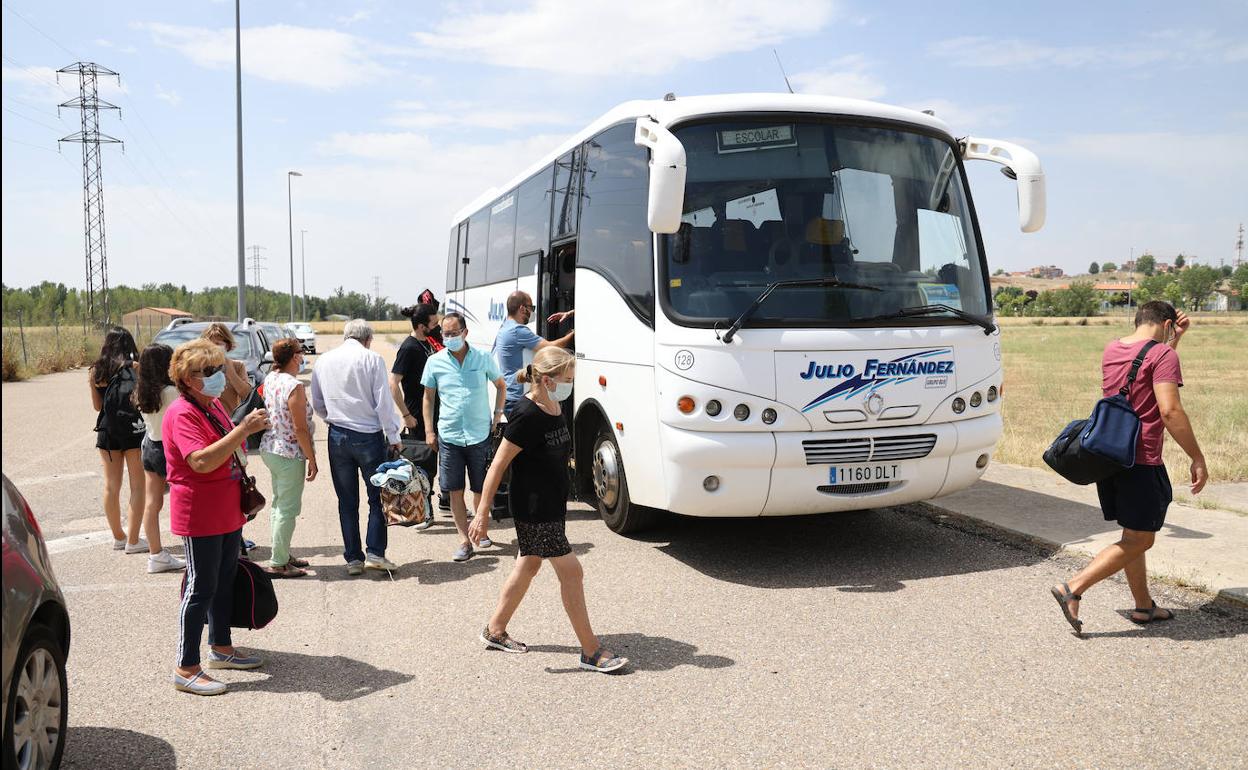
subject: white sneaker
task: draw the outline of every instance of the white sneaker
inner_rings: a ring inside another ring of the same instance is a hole
[[[125,549],[127,545],[127,542],[125,538],[120,539],[114,539],[112,549],[116,551],[120,551]]]
[[[132,554],[147,553],[151,550],[148,541],[143,538],[139,538],[135,544],[124,544],[124,550],[126,554]]]
[[[162,549],[160,552],[150,555],[148,560],[147,571],[150,575],[163,572],[180,570],[186,567],[185,562],[172,554],[168,550]]]
[[[392,572],[398,570],[398,565],[386,558],[370,554],[366,554],[366,558],[364,564],[364,569],[381,570]]]

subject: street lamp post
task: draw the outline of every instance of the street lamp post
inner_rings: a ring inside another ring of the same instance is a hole
[[[246,264],[244,239],[243,175],[242,113],[241,82],[241,19],[240,0],[236,0],[236,116],[237,234],[237,311],[238,321],[242,322],[246,312]]]
[[[306,304],[306,268],[305,241],[306,229],[301,229],[301,277],[302,299],[302,320],[306,322],[308,319]]]
[[[293,323],[295,319],[294,306],[294,287],[295,283],[293,265],[293,213],[291,187],[291,178],[297,176],[303,176],[299,171],[288,171],[288,230],[289,246],[290,278],[289,311],[289,321]]]

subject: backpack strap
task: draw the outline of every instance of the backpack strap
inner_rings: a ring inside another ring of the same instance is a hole
[[[1136,379],[1139,371],[1147,355],[1152,348],[1159,343],[1155,340],[1149,340],[1145,344],[1135,358],[1125,384],[1119,391],[1119,395],[1127,398],[1131,386]]]

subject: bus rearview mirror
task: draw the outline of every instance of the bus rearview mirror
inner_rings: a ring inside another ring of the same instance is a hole
[[[683,213],[683,198],[686,176],[686,161],[685,150],[677,137],[650,117],[643,117],[636,121],[635,144],[650,150],[649,179],[649,196],[647,212],[647,224],[651,231],[660,234],[671,234],[678,231]]]
[[[985,160],[1001,164],[1005,174],[1016,182],[1020,229],[1026,233],[1036,232],[1043,227],[1046,217],[1046,191],[1044,174],[1038,157],[1030,151],[1013,143],[996,140],[970,137],[964,140],[963,158],[967,160]]]

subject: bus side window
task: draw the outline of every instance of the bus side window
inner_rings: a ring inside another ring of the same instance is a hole
[[[635,126],[630,123],[610,128],[586,143],[584,196],[576,265],[602,274],[646,323],[652,324],[654,313],[654,268],[651,250],[652,235],[647,225],[646,214],[648,199],[648,151],[633,144]]]
[[[486,276],[486,267],[489,238],[489,229],[490,209],[486,207],[472,215],[468,221],[466,257],[468,261],[463,273],[462,288],[470,288],[484,284]]]

